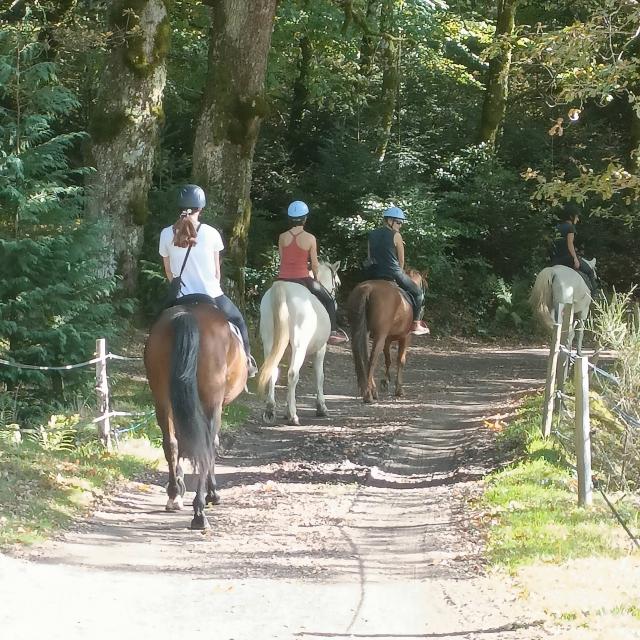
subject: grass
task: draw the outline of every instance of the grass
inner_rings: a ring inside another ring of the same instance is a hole
[[[31,544],[42,541],[53,533],[68,526],[74,519],[86,512],[93,502],[121,480],[139,476],[149,469],[150,462],[129,455],[109,454],[96,444],[86,444],[75,450],[53,451],[44,449],[36,443],[26,441],[21,444],[13,444],[0,441],[0,545],[0,549],[17,544]]]
[[[501,445],[509,451],[518,453],[519,459],[507,468],[493,474],[488,479],[488,487],[483,499],[483,504],[491,523],[488,539],[488,551],[491,562],[510,569],[539,560],[558,563],[569,559],[594,556],[617,557],[627,554],[629,540],[598,493],[594,493],[594,504],[590,509],[577,506],[577,480],[564,452],[552,439],[545,441],[539,434],[542,397],[529,398],[520,410],[518,416],[501,435]],[[623,515],[636,526],[640,521],[638,512],[627,507]]]

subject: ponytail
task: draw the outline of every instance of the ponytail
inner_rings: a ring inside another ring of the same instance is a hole
[[[173,230],[174,234],[173,239],[173,244],[178,247],[187,248],[196,244],[197,232],[192,220],[189,218],[189,214],[192,213],[192,209],[185,209],[181,211],[180,216],[173,226]]]

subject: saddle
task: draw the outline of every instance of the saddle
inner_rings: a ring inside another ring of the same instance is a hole
[[[178,298],[169,301],[164,307],[164,310],[175,306],[190,305],[207,304],[222,312],[212,297],[206,294],[198,293],[193,294],[188,294]],[[241,333],[238,327],[230,321],[226,320],[229,326],[232,334],[236,337],[239,342],[242,351],[244,351],[244,346]]]
[[[406,290],[401,287],[393,278],[387,277],[370,277],[369,280],[378,280],[387,281],[397,289],[398,289],[401,294],[409,305],[413,307],[413,301],[410,293]]]

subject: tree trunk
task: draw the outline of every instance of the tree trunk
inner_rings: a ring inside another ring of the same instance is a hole
[[[147,197],[151,182],[160,125],[163,119],[162,102],[166,79],[166,61],[170,32],[166,0],[117,0],[110,8],[110,27],[113,31],[113,47],[101,79],[96,105],[90,116],[91,162],[97,171],[89,181],[88,214],[102,223],[105,243],[104,260],[104,274],[109,277],[119,272],[123,278],[123,288],[128,294],[134,291],[137,279],[137,263],[143,235],[143,226],[148,216]]]
[[[399,61],[399,42],[392,37],[394,17],[394,0],[384,0],[381,11],[380,29],[383,34],[382,49],[382,66],[383,70],[382,89],[379,108],[379,138],[376,150],[376,156],[381,164],[384,160],[391,132],[400,84]]]
[[[508,84],[512,54],[512,49],[508,39],[513,33],[515,22],[515,13],[518,0],[498,0],[497,11],[496,29],[494,39],[500,46],[501,52],[490,60],[486,81],[486,88],[482,111],[479,135],[479,140],[495,148],[497,136],[504,119],[508,92]]]
[[[244,305],[244,276],[251,211],[250,191],[254,150],[261,121],[266,112],[266,102],[263,92],[269,50],[277,0],[218,0],[210,3],[212,7],[208,77],[201,111],[196,127],[193,157],[193,180],[205,189],[208,202],[206,212],[209,219],[219,216],[227,250],[225,262],[227,277],[234,291],[230,291],[240,306]]]
[[[312,54],[312,48],[308,35],[302,35],[299,41],[300,53],[298,64],[298,73],[294,82],[289,123],[289,136],[292,144],[296,145],[300,138],[300,134],[299,130],[301,125],[309,94],[308,83]]]
[[[371,75],[375,54],[379,39],[379,35],[373,35],[369,32],[365,32],[362,37],[359,59],[360,72],[365,78]],[[367,4],[365,18],[365,26],[372,32],[377,30],[378,20],[378,16],[380,8],[380,0],[367,0]]]

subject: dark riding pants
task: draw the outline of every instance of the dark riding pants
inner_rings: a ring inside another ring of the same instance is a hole
[[[241,335],[246,355],[250,356],[251,353],[247,325],[240,311],[236,306],[226,295],[223,294],[213,299],[216,305],[229,321],[237,327]]]
[[[405,272],[398,272],[394,275],[394,279],[397,284],[408,293],[412,304],[413,314],[413,319],[414,321],[419,319],[424,299],[424,295],[421,287],[414,282]]]
[[[246,355],[250,356],[251,353],[248,332],[246,323],[240,311],[235,305],[227,296],[223,294],[215,298],[213,298],[205,294],[189,294],[173,300],[165,304],[164,308],[168,308],[176,305],[185,304],[212,304],[222,312],[228,321],[238,328],[241,336]]]
[[[335,331],[337,327],[336,308],[336,302],[327,289],[319,282],[313,278],[309,277],[307,278],[293,279],[283,278],[279,278],[279,280],[301,284],[307,288],[311,293],[317,297],[326,310],[329,316],[331,328],[331,331]]]

